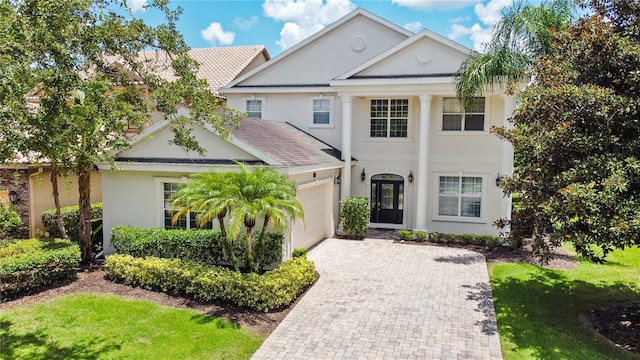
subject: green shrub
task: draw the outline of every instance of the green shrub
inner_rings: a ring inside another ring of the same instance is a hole
[[[429,234],[429,240],[433,242],[447,244],[445,243],[462,244],[475,245],[484,246],[492,248],[498,247],[502,245],[503,239],[497,236],[486,235],[466,234],[448,234],[433,232]]]
[[[297,248],[293,250],[292,255],[293,258],[304,257],[306,258],[307,253],[307,249],[305,248]]]
[[[425,231],[415,231],[414,234],[417,241],[422,242],[426,239],[427,235],[427,232]]]
[[[44,286],[56,281],[75,278],[76,270],[80,263],[80,248],[69,240],[57,239],[27,239],[25,240],[17,240],[5,241],[0,244],[0,299],[4,299],[9,296]]]
[[[5,207],[0,203],[0,239],[5,239],[16,238],[20,237],[24,235],[27,229],[26,225],[23,223],[21,215],[12,207]]]
[[[343,229],[348,237],[354,239],[360,239],[364,238],[369,222],[370,216],[370,212],[368,199],[364,198],[348,197],[340,201],[341,209],[341,217],[343,225]]]
[[[412,231],[410,230],[402,229],[404,230],[398,230],[397,233],[401,240],[405,241],[409,241],[413,240],[414,235]]]
[[[92,230],[93,234],[91,241],[92,247],[91,251],[96,254],[103,250],[102,218],[102,203],[95,203],[91,205]],[[77,243],[79,240],[79,206],[74,206],[61,207],[61,215],[68,238]],[[43,224],[50,237],[57,238],[61,236],[57,223],[55,208],[44,211],[41,216]]]
[[[106,258],[104,266],[110,278],[127,284],[170,293],[190,295],[197,299],[207,302],[217,300],[265,312],[289,304],[308,286],[315,280],[315,264],[303,257],[295,258],[282,263],[275,269],[260,275],[253,273],[240,273],[221,267],[176,259],[167,259],[154,257],[136,258],[129,255],[112,254]]]
[[[144,257],[151,256],[163,258],[173,258],[213,265],[233,265],[224,250],[224,243],[225,239],[221,232],[213,230],[169,230],[153,228],[144,229],[128,226],[117,226],[112,229],[111,244],[114,248],[116,253],[127,254],[136,257]],[[282,253],[283,233],[266,233],[265,240],[259,239],[253,243],[254,259],[258,269],[264,269],[282,260]],[[244,232],[234,243],[234,252],[237,259],[241,259],[245,249]]]

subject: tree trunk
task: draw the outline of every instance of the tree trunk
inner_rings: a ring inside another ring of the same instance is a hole
[[[53,191],[52,195],[53,195],[56,212],[56,220],[58,228],[61,238],[67,239],[68,237],[61,214],[61,209],[59,196],[58,179],[58,170],[57,165],[54,161],[51,165],[50,181],[51,181]]]
[[[246,249],[245,247],[245,252],[244,259],[245,271],[249,272],[253,270],[253,262],[252,235],[252,229],[251,227],[247,227],[245,243]]]
[[[264,220],[263,226],[261,231],[259,241],[261,241],[263,240],[267,230],[270,220],[271,216],[269,215],[265,215]]]
[[[91,167],[86,167],[79,172],[78,177],[79,205],[79,243],[81,250],[83,263],[88,263],[93,260],[93,256],[91,253],[91,242],[92,232],[91,215],[90,190]]]

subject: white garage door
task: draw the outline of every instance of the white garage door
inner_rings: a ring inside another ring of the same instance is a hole
[[[292,235],[292,248],[308,248],[314,245],[328,236],[331,228],[331,215],[329,206],[331,199],[330,184],[325,183],[309,187],[298,189],[297,196],[303,207],[305,214],[305,221],[306,227],[298,220],[292,228],[291,237]]]

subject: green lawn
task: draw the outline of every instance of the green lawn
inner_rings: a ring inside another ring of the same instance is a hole
[[[640,249],[635,248],[622,251],[616,251],[608,256],[608,263],[600,265],[582,261],[577,269],[569,270],[549,270],[529,265],[514,263],[499,263],[489,264],[489,269],[498,322],[503,354],[506,359],[638,359],[639,357],[618,349],[604,341],[581,322],[579,318],[581,314],[587,314],[590,308],[602,304],[633,301],[640,302]]]
[[[264,341],[264,337],[220,319],[212,318],[190,310],[163,307],[147,301],[128,300],[112,295],[73,294],[32,306],[15,308],[0,314],[0,359],[201,359],[248,359]]]

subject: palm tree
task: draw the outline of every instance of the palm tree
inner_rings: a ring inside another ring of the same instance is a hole
[[[501,19],[497,24],[490,42],[486,44],[484,53],[473,52],[462,64],[460,68],[454,75],[458,96],[466,107],[474,96],[478,96],[482,94],[484,88],[488,86],[492,87],[500,83],[512,83],[526,78],[534,61],[550,52],[552,44],[551,34],[554,29],[563,29],[574,16],[576,6],[574,0],[547,0],[536,6],[530,4],[523,0],[519,0],[511,6],[503,10]]]
[[[215,218],[218,220],[221,233],[225,240],[225,250],[235,270],[238,271],[238,262],[234,250],[234,238],[227,235],[226,227],[224,220],[231,208],[236,207],[236,199],[228,194],[231,189],[228,182],[229,178],[226,173],[216,173],[211,172],[195,174],[190,181],[183,186],[176,192],[172,198],[172,208],[177,209],[174,213],[172,219],[174,223],[180,218],[192,213],[196,214],[196,222],[199,227],[204,227]]]
[[[229,235],[235,238],[239,235],[242,226],[246,227],[244,265],[247,270],[254,270],[253,243],[252,232],[259,217],[263,217],[263,224],[258,241],[263,241],[267,230],[270,225],[281,228],[286,226],[286,220],[292,220],[299,217],[303,219],[304,215],[302,207],[295,195],[297,186],[283,175],[272,169],[267,169],[259,167],[250,172],[243,164],[238,164],[240,171],[230,176],[230,190],[229,194],[240,200],[230,211]]]
[[[225,248],[237,271],[238,267],[233,245],[244,226],[246,230],[245,241],[244,266],[247,271],[256,270],[254,261],[252,232],[259,218],[263,220],[262,228],[258,240],[262,245],[267,229],[271,226],[278,228],[285,227],[288,219],[305,218],[302,207],[296,196],[296,185],[275,170],[258,167],[250,171],[245,165],[238,163],[239,172],[209,173],[197,174],[172,197],[172,206],[175,210],[173,217],[173,221],[190,213],[196,213],[198,226],[204,226],[215,218],[219,220],[221,232],[225,237]],[[229,216],[227,229],[224,219]]]

